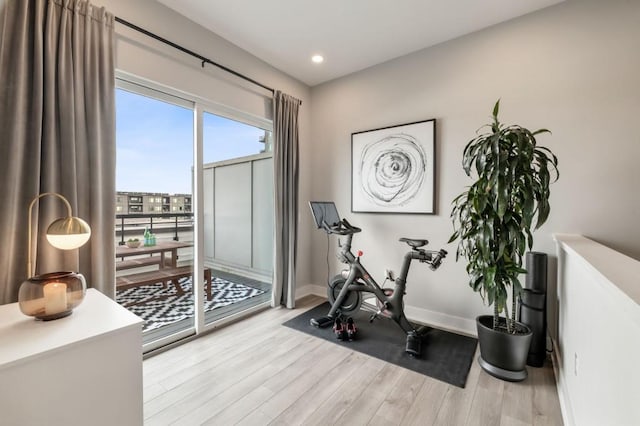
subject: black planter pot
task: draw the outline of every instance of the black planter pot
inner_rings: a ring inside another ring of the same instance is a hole
[[[526,363],[533,332],[524,324],[516,322],[516,328],[522,333],[514,334],[493,330],[493,316],[485,315],[477,317],[476,321],[481,355],[478,359],[479,364],[488,373],[503,380],[512,381],[523,381],[527,376]],[[506,324],[505,318],[500,318],[501,324]]]

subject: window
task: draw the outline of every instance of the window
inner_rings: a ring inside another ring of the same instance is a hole
[[[116,91],[116,191],[136,194],[129,197],[129,212],[137,215],[121,227],[121,241],[131,238],[145,239],[145,231],[150,230],[154,236],[152,244],[147,238],[145,245],[147,253],[138,257],[124,246],[119,245],[116,249],[116,279],[127,276],[127,282],[139,284],[116,290],[116,301],[145,320],[143,328],[143,345],[150,345],[183,333],[190,333],[194,326],[194,316],[183,315],[184,310],[194,306],[192,288],[193,279],[194,247],[193,229],[189,227],[179,227],[169,218],[157,217],[162,211],[162,195],[176,192],[191,193],[192,189],[194,114],[194,104],[159,91],[119,82]],[[167,292],[158,298],[157,293],[163,291],[163,287],[155,285],[158,277],[148,275],[159,274],[161,259],[171,260],[168,265],[162,265],[162,273],[172,276],[172,286],[167,286]],[[152,314],[147,300],[155,298],[163,302],[162,315]],[[134,260],[146,262],[142,268],[131,268],[125,263]],[[180,244],[180,248],[170,248],[176,243]]]
[[[271,132],[267,130],[237,121],[213,114],[205,112],[203,115],[203,121],[205,140],[203,148],[203,157],[204,163],[210,163],[240,158],[263,153],[271,153],[272,149]]]
[[[161,318],[149,319],[135,311],[146,321],[143,339],[145,352],[180,338],[212,328],[211,323],[269,302],[271,292],[273,232],[273,177],[271,131],[272,125],[270,121],[229,109],[189,95],[127,76],[128,82],[118,76],[116,101],[117,135],[116,190],[126,194],[122,209],[136,214],[131,224],[122,226],[120,235],[140,238],[146,226],[150,226],[158,241],[187,242],[191,245],[169,256],[178,262],[169,268],[185,268],[192,274],[175,281],[185,286],[179,296],[190,300],[180,305],[170,298],[162,298],[162,309],[152,309]],[[219,309],[210,297],[213,290],[212,276],[228,281],[228,285],[236,283],[238,296],[232,303]],[[128,267],[116,271],[118,277],[137,273]],[[173,286],[157,286],[156,291],[174,291]],[[157,329],[149,331],[149,321],[160,323]],[[147,263],[141,274],[154,271]],[[198,184],[198,193],[191,193],[194,183]],[[194,256],[194,243],[199,253],[205,256]],[[204,303],[196,303],[204,294]],[[141,258],[149,262],[149,254]],[[119,291],[116,300],[124,295]],[[163,274],[170,273],[163,267]]]
[[[205,235],[213,235],[213,240],[205,242],[204,259],[217,263],[250,270],[258,276],[271,277],[273,268],[273,162],[271,150],[271,131],[257,125],[239,122],[228,118],[205,112],[203,116],[203,170],[205,182],[209,182],[211,189],[205,188],[204,201],[205,217],[211,217],[210,221],[205,223],[204,228]],[[187,203],[191,200],[185,199],[185,209],[190,208]]]

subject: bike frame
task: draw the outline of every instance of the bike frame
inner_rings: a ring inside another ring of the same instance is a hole
[[[331,308],[328,315],[333,318],[337,314],[342,303],[351,290],[363,293],[373,293],[383,305],[385,310],[389,312],[391,318],[407,333],[416,331],[404,314],[403,299],[406,288],[406,281],[411,263],[415,259],[423,262],[432,260],[432,253],[422,250],[413,249],[406,253],[404,257],[401,271],[395,282],[395,287],[391,296],[387,296],[384,291],[361,263],[360,258],[351,252],[351,245],[353,234],[347,234],[345,243],[341,245],[341,250],[338,256],[341,262],[349,265],[348,275],[342,288]]]

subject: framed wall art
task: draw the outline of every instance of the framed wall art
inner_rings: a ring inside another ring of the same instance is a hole
[[[352,212],[427,214],[435,214],[435,119],[352,133]]]

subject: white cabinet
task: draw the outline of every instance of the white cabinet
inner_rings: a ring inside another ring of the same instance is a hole
[[[0,305],[0,425],[112,425],[124,426],[143,425],[142,364],[142,320],[96,290],[89,289],[83,302],[70,316],[49,322],[37,321],[21,313],[17,304]]]

